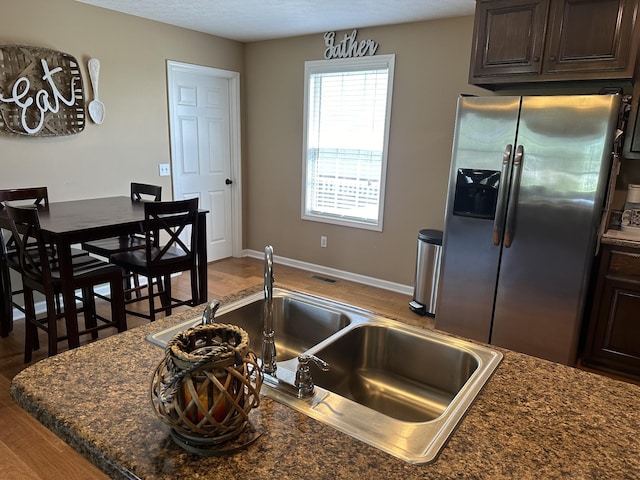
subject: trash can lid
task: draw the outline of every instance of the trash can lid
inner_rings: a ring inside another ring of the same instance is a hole
[[[443,232],[439,230],[427,229],[423,229],[419,231],[418,239],[433,244],[438,245],[442,245]]]

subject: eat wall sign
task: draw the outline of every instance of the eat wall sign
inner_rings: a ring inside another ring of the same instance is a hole
[[[75,134],[83,130],[85,125],[84,96],[80,68],[78,63],[74,57],[65,53],[49,49],[19,45],[0,45],[0,132],[4,133],[34,136],[54,136]]]

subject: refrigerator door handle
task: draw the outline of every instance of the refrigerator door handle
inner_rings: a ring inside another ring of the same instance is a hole
[[[520,182],[522,163],[524,152],[524,148],[520,144],[517,148],[514,161],[513,183],[507,209],[507,219],[505,228],[504,245],[507,249],[512,245],[514,234],[516,212],[516,208],[519,196]]]
[[[503,233],[502,229],[504,224],[505,212],[505,204],[508,191],[507,184],[510,162],[513,148],[512,144],[508,144],[504,149],[501,171],[500,184],[496,209],[496,213],[494,218],[493,233],[493,246],[499,246],[500,244]]]

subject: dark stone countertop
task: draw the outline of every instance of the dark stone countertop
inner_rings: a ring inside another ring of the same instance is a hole
[[[635,248],[640,249],[640,238],[630,237],[623,232],[619,230],[614,230],[610,229],[602,235],[601,239],[601,243],[620,247]]]
[[[433,464],[418,466],[406,463],[264,397],[259,407],[251,412],[252,420],[264,427],[265,434],[245,449],[224,457],[201,457],[186,452],[171,441],[169,428],[156,417],[148,401],[151,373],[163,357],[163,350],[144,341],[145,335],[182,320],[201,316],[202,307],[154,322],[42,361],[22,371],[12,382],[11,393],[16,402],[110,476],[119,479],[336,479],[389,478],[408,479],[636,479],[640,470],[640,387],[506,350],[503,361],[474,402]]]

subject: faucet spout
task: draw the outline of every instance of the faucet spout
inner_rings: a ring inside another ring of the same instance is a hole
[[[270,244],[265,247],[264,266],[264,319],[262,349],[262,364],[263,372],[269,374],[274,374],[276,370],[276,352],[273,321],[273,284],[274,280],[273,271],[273,248]]]
[[[207,304],[203,312],[201,324],[204,325],[210,325],[214,323],[214,318],[217,311],[221,304],[219,300],[214,300]]]

